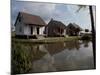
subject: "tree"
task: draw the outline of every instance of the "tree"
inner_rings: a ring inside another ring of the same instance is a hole
[[[89,6],[89,11],[91,23],[92,33],[92,41],[93,45],[92,43],[93,47],[93,51],[94,61],[94,68],[96,68],[96,41],[95,37],[96,39],[96,34],[94,24],[94,20],[93,13],[92,6]],[[84,5],[78,5],[79,9],[76,11],[79,12],[82,8],[86,8],[86,6]]]

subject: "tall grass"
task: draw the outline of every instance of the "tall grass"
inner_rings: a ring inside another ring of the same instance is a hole
[[[11,68],[12,74],[16,74],[31,73],[32,71],[32,63],[36,60],[38,60],[43,57],[46,53],[47,52],[44,52],[40,51],[38,46],[33,44],[28,44],[30,43],[26,44],[18,42],[16,42],[12,41],[12,45],[11,56]]]
[[[84,34],[81,38],[81,40],[91,40],[92,38],[92,36],[87,34]]]
[[[32,67],[31,68],[32,64],[32,55],[29,53],[32,53],[28,50],[26,50],[28,49],[24,47],[26,46],[20,45],[20,43],[15,43],[17,44],[13,43],[12,44],[12,53],[11,51],[12,55],[12,60],[11,58],[12,65],[11,70],[12,68],[12,73],[16,74],[21,73],[25,73],[29,72]]]

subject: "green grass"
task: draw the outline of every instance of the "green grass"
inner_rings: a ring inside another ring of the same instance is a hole
[[[42,39],[20,39],[12,38],[12,41],[26,43],[33,43],[37,44],[35,43],[39,44],[37,43],[41,44],[44,43],[42,44],[46,43],[50,43],[63,42],[69,41],[78,40],[81,38],[77,36],[73,36],[71,37],[50,37]]]

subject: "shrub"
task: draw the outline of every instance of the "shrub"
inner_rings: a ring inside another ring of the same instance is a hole
[[[91,40],[91,36],[87,34],[85,34],[80,38],[83,40]]]

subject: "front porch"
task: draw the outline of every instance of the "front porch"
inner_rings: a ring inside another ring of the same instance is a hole
[[[15,38],[22,39],[43,39],[46,38],[42,35],[15,35]]]
[[[43,34],[44,30],[45,27],[40,25],[29,25],[31,24],[27,25],[28,31],[27,31],[29,35],[44,35],[44,32]],[[26,30],[25,29],[25,31],[26,31]]]
[[[29,29],[30,35],[39,35],[40,33],[40,28],[42,27],[36,26],[29,26],[30,30]]]

